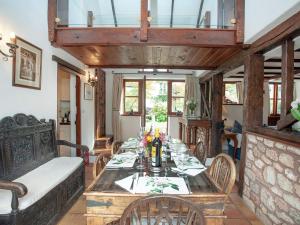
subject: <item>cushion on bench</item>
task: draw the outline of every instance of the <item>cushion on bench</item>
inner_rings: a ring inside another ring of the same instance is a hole
[[[56,186],[63,181],[81,165],[83,159],[78,157],[58,157],[51,160],[37,168],[20,177],[13,181],[19,182],[25,185],[28,189],[28,193],[23,197],[19,199],[19,210],[25,209],[33,204],[44,196],[52,189]],[[11,191],[4,190],[0,189],[0,214],[7,214],[11,212],[11,202],[12,196]]]

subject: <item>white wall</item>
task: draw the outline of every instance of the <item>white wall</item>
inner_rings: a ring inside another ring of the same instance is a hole
[[[295,97],[293,98],[300,99],[300,80],[295,80],[295,85],[296,89],[295,91],[296,93],[295,92]]]
[[[245,43],[251,43],[271,29],[285,20],[289,17],[296,13],[300,10],[300,0],[245,0]]]
[[[64,51],[53,47],[48,40],[48,21],[47,17],[48,1],[43,1],[29,0],[25,1],[9,0],[1,0],[0,15],[0,32],[5,40],[0,43],[1,50],[8,51],[5,42],[9,42],[9,33],[13,31],[16,35],[37,46],[43,50],[42,61],[42,75],[41,90],[36,90],[25,88],[16,87],[12,86],[12,60],[5,62],[0,57],[0,104],[1,102],[0,118],[13,115],[17,113],[33,114],[38,118],[53,119],[57,120],[57,63],[52,60],[52,55],[56,55],[61,58],[78,67],[84,69],[84,65],[79,61]],[[90,138],[86,139],[84,135],[93,136],[94,129],[89,130],[90,126],[83,125],[82,131],[83,135],[82,143],[91,147]],[[89,118],[94,118],[94,113],[92,110],[91,103],[86,103],[83,101],[82,109],[86,108],[83,117],[83,122],[87,114],[90,114]]]

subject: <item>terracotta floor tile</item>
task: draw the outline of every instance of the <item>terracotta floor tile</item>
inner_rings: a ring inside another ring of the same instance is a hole
[[[251,223],[250,223],[245,219],[226,219],[224,223],[224,225],[251,225]]]
[[[228,204],[230,205],[226,205],[225,208],[224,213],[227,217],[228,218],[242,218],[244,217],[242,213],[232,204]]]

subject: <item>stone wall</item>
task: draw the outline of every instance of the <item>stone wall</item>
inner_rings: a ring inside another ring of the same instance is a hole
[[[271,139],[263,136],[251,134],[247,134],[246,153],[246,161],[243,197],[246,203],[262,221],[266,225],[291,225],[300,224],[300,147],[295,147]]]

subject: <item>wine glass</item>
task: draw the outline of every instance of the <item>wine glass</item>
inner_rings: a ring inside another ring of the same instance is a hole
[[[144,169],[143,161],[144,151],[145,153],[145,148],[143,144],[141,142],[140,145],[136,148],[136,152],[138,155],[139,165],[136,166],[137,169]]]

